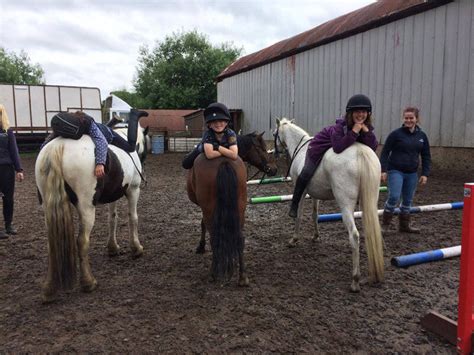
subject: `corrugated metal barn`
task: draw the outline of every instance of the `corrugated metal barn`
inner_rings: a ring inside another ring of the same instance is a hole
[[[270,139],[270,131],[275,125],[275,117],[295,118],[297,124],[314,134],[343,113],[348,98],[355,93],[366,93],[373,102],[376,133],[381,143],[390,132],[401,124],[401,110],[408,105],[418,106],[421,110],[421,125],[429,137],[431,146],[450,148],[474,148],[474,0],[380,0],[374,3],[242,58],[233,63],[218,76],[218,100],[235,109],[243,109],[243,131],[266,131],[266,138]]]

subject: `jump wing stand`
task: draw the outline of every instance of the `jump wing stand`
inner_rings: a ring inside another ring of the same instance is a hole
[[[421,325],[425,328],[443,337],[452,344],[457,346],[458,353],[463,354],[470,354],[473,350],[474,310],[473,308],[474,304],[474,183],[465,183],[464,188],[464,203],[462,229],[461,260],[459,289],[458,296],[458,322],[454,321],[433,311],[431,311],[421,319]]]

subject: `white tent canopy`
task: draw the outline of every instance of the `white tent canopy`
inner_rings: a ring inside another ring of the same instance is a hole
[[[112,98],[111,102],[111,106],[109,109],[109,118],[110,120],[113,116],[115,114],[124,119],[124,121],[128,121],[128,115],[130,111],[132,108],[129,104],[122,99],[112,94],[109,96]]]
[[[112,94],[110,95],[112,98],[112,104],[110,110],[117,111],[131,111],[129,110],[133,108],[130,105],[120,98]]]

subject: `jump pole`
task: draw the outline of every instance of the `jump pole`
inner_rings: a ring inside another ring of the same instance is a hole
[[[431,311],[421,319],[421,325],[425,328],[443,337],[451,343],[457,346],[458,353],[463,354],[470,354],[473,349],[474,312],[473,308],[474,304],[474,183],[466,183],[464,186],[464,204],[462,228],[460,275],[458,298],[458,320],[457,322],[439,314],[435,311]]]
[[[250,203],[253,204],[271,203],[282,202],[291,201],[293,196],[291,193],[290,195],[270,196],[268,196],[254,197],[250,199]],[[384,192],[388,190],[386,186],[381,186],[380,188],[380,192]],[[306,194],[304,198],[309,199],[310,195]]]
[[[461,255],[461,245],[457,246],[451,247],[428,251],[416,253],[391,258],[391,265],[398,267],[407,267],[423,263],[441,260]]]
[[[463,209],[463,202],[454,202],[452,203],[438,204],[413,207],[409,210],[411,214],[416,213],[427,212],[431,212],[445,210],[450,210]],[[329,222],[342,220],[342,213],[335,213],[333,214],[323,214],[318,217],[318,222]],[[354,218],[362,218],[362,211],[358,211],[354,213]],[[400,214],[400,209],[396,208],[393,214]],[[379,216],[383,214],[383,209],[379,209],[378,214]]]
[[[261,179],[251,180],[247,181],[247,185],[254,185],[269,184],[283,182],[288,182],[292,181],[291,177],[274,177],[276,178]]]

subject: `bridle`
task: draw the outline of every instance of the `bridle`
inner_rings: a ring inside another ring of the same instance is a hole
[[[276,130],[273,135],[274,135],[274,151],[275,159],[278,159],[280,153],[286,153],[288,157],[289,153],[289,152],[287,147],[285,143],[281,141],[281,139],[279,135],[279,131],[280,125],[278,124]],[[296,147],[296,148],[291,157],[287,172],[285,176],[286,177],[288,177],[293,162],[296,157],[303,147],[311,141],[311,138],[310,138],[303,142],[304,137],[306,136],[302,136]],[[279,145],[283,147],[284,151],[279,152],[278,147]]]
[[[260,158],[260,163],[263,173],[263,175],[262,180],[271,170],[271,169],[268,163],[268,161],[264,154],[262,153],[263,149],[257,144],[255,144],[254,139],[252,136],[251,140],[250,145],[253,145],[254,148],[257,152],[257,154]],[[244,151],[240,150],[240,155],[242,159],[247,161],[247,157],[252,148],[248,148]],[[256,175],[258,175],[260,171],[257,171],[249,180],[253,179]]]

